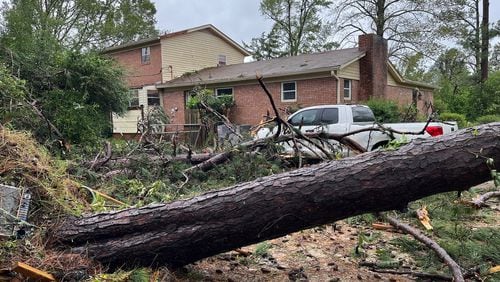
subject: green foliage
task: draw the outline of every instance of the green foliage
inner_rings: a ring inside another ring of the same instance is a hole
[[[498,228],[485,226],[485,223],[492,223],[496,222],[496,217],[494,213],[490,213],[487,209],[478,210],[468,205],[466,205],[456,200],[456,192],[451,192],[432,196],[417,201],[411,204],[409,208],[414,209],[426,205],[434,228],[432,237],[456,260],[458,264],[467,269],[479,266],[485,269],[500,263],[500,235]],[[440,264],[439,258],[433,254],[429,255],[427,248],[413,239],[407,237],[394,240],[390,242],[400,247],[405,251],[409,252],[419,265],[430,271]],[[462,197],[467,198],[474,198],[476,195],[476,191],[462,192]],[[481,193],[486,192],[482,189]],[[420,224],[416,221],[415,225]]]
[[[446,109],[450,112],[455,113],[466,115],[469,113],[469,108],[472,95],[470,88],[466,85],[453,85],[449,80],[443,80],[441,83],[441,88],[435,92],[436,100],[442,101],[442,103],[446,105]]]
[[[272,30],[268,33],[262,33],[260,38],[253,38],[249,44],[244,43],[245,47],[252,51],[255,59],[259,60],[277,57],[290,56],[295,56],[299,54],[330,50],[339,45],[329,40],[331,33],[331,24],[323,20],[321,16],[321,11],[330,7],[332,1],[324,0],[307,1],[305,0],[294,0],[290,1],[280,0],[262,0],[260,6],[261,13],[267,18],[273,21],[273,25]]]
[[[365,214],[364,214],[348,218],[347,221],[348,224],[354,226],[365,224],[370,224],[376,221],[376,217],[371,213],[367,213]]]
[[[268,254],[269,249],[273,246],[272,245],[266,241],[259,243],[256,247],[254,253],[255,256],[260,257],[266,257]]]
[[[398,106],[394,101],[373,98],[368,100],[366,104],[370,107],[374,114],[377,121],[380,122],[385,123],[398,122],[400,119],[400,114]]]
[[[133,271],[132,272],[128,278],[127,281],[134,282],[150,282],[151,270],[145,268],[141,268]]]
[[[14,128],[32,130],[38,140],[48,144],[55,139],[47,125],[46,119],[57,127],[67,142],[82,144],[92,144],[111,132],[111,112],[120,114],[125,112],[129,99],[122,69],[112,61],[91,50],[92,47],[118,43],[154,34],[154,6],[149,0],[141,1],[124,0],[103,2],[94,0],[49,2],[29,0],[11,0],[9,5],[5,5],[2,10],[5,26],[0,35],[0,58],[5,62],[8,70],[25,82],[26,95],[9,100],[9,110],[1,115],[17,114],[11,124]],[[31,106],[26,104],[25,100],[41,111],[44,117],[33,114]],[[4,96],[0,100],[0,107],[5,107]],[[6,71],[0,69],[2,80]],[[23,106],[23,111],[13,108]]]
[[[476,122],[479,124],[484,124],[494,122],[499,122],[500,120],[500,115],[484,115],[486,116],[481,116],[476,119]]]
[[[439,119],[443,121],[456,121],[458,125],[459,128],[463,128],[467,127],[467,120],[465,116],[466,115],[455,113],[448,112],[444,112],[439,114]]]
[[[80,171],[79,177],[85,177],[89,184],[103,187],[105,193],[109,194],[119,200],[132,205],[140,206],[155,202],[168,202],[194,196],[205,192],[230,186],[239,183],[280,172],[284,170],[283,166],[280,161],[265,155],[263,150],[261,154],[251,155],[244,152],[234,152],[231,161],[220,165],[208,172],[194,171],[190,174],[188,179],[184,176],[183,171],[192,165],[181,162],[172,161],[168,162],[168,166],[151,163],[150,155],[141,155],[139,151],[135,154],[140,157],[134,159],[127,167],[129,174],[114,178],[104,184],[100,178],[95,178],[91,175]],[[138,145],[134,142],[122,142],[113,142],[113,155],[125,154]],[[167,146],[161,149],[163,154],[172,154],[171,148]]]
[[[6,123],[12,120],[22,117],[26,115],[26,106],[23,102],[27,95],[27,92],[25,86],[25,82],[11,75],[7,69],[4,64],[0,63],[0,123]]]
[[[495,71],[497,72],[490,73],[488,80],[484,84],[483,92],[479,99],[482,106],[479,110],[478,108],[477,116],[486,114],[491,115],[498,115],[500,112],[500,71]]]
[[[202,103],[206,105],[221,114],[225,114],[229,108],[231,108],[235,103],[232,95],[226,95],[216,96],[213,91],[214,90],[200,88],[196,88],[191,91],[191,95],[189,97],[187,101],[186,106],[191,109],[204,109]]]
[[[11,68],[19,67],[21,76],[25,79],[25,83],[13,77],[9,83],[10,87],[17,89],[17,94],[9,96],[2,95],[1,101],[2,108],[9,104],[9,109],[1,114],[16,116],[12,120],[12,125],[18,129],[27,129],[33,131],[38,140],[44,141],[52,139],[49,131],[44,120],[32,113],[33,109],[25,103],[25,99],[30,103],[36,99],[36,106],[61,132],[66,140],[71,143],[86,144],[92,144],[98,141],[100,137],[108,135],[111,129],[110,112],[123,113],[126,109],[128,102],[128,91],[123,79],[123,71],[112,61],[94,53],[83,53],[68,51],[51,55],[51,61],[34,67],[45,53],[35,54],[36,48],[30,52],[19,57],[21,59],[34,59],[30,61],[22,61],[23,65],[17,65],[18,61],[12,61]],[[27,89],[30,95],[22,94],[22,89]],[[6,77],[5,68],[0,75]]]
[[[5,21],[5,31],[6,37],[18,43],[15,47],[10,44],[7,45],[20,52],[24,43],[26,48],[32,48],[34,38],[39,38],[34,41],[45,40],[50,40],[58,43],[73,50],[78,50],[82,48],[100,47],[113,45],[141,38],[153,36],[157,33],[154,27],[156,10],[154,4],[149,0],[136,1],[130,0],[104,1],[89,0],[73,1],[56,1],[10,0],[10,5],[4,5],[3,14]],[[53,52],[50,48],[47,52]]]

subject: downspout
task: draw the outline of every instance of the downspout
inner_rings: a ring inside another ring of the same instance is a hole
[[[331,73],[332,76],[336,79],[337,83],[336,82],[337,87],[336,92],[337,100],[337,104],[339,104],[341,103],[340,96],[340,80],[338,76],[337,75],[337,70],[332,70]]]

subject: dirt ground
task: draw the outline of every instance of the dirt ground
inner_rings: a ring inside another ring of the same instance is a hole
[[[415,281],[408,276],[372,272],[366,267],[359,267],[358,263],[362,261],[369,262],[374,260],[376,249],[382,245],[386,247],[388,241],[395,236],[402,236],[402,234],[355,227],[351,226],[345,221],[341,221],[334,224],[302,231],[269,241],[264,245],[258,244],[242,248],[242,252],[233,251],[206,259],[173,274],[177,280],[186,281],[194,280],[211,281],[363,281]],[[363,232],[367,235],[377,234],[378,239],[376,244],[365,244],[364,253],[357,255],[355,251],[358,241],[358,232]],[[390,255],[400,262],[401,267],[410,270],[412,261],[408,258],[394,252]],[[263,256],[256,250],[264,246],[269,249]],[[253,255],[245,256],[240,253],[250,252]]]
[[[393,230],[376,230],[366,223],[353,222],[352,219],[339,221],[335,223],[298,232],[266,242],[242,248],[238,251],[233,251],[205,259],[176,272],[172,273],[168,280],[181,281],[416,281],[416,277],[408,275],[382,273],[373,271],[371,267],[375,263],[380,263],[382,255],[385,261],[393,264],[386,269],[410,272],[421,272],[411,257],[397,246],[391,244],[391,240],[404,236],[411,237]],[[500,217],[500,200],[494,199],[489,202],[492,211],[496,218]],[[475,187],[479,191],[490,189],[494,189],[493,181],[490,181]],[[418,281],[434,281],[428,278],[419,278]],[[445,274],[447,267],[443,265],[440,272]],[[357,248],[361,236],[363,248]]]

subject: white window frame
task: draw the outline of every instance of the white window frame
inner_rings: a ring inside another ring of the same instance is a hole
[[[234,99],[234,88],[232,87],[219,87],[221,88],[216,88],[214,92],[215,92],[215,96],[217,97],[224,96],[232,96]],[[219,95],[218,92],[219,90],[223,90],[221,89],[231,89],[231,94],[225,94]]]
[[[129,89],[129,91],[128,93],[130,97],[129,100],[129,108],[136,108],[140,106],[140,100],[139,95],[140,97],[139,90],[140,89]],[[133,104],[133,101],[137,101],[137,104]]]
[[[217,65],[219,66],[223,66],[227,65],[227,56],[223,54],[219,54],[218,57],[218,61]]]
[[[151,50],[150,46],[146,46],[148,47],[142,47],[141,50],[141,64],[149,64],[151,61]]]
[[[159,92],[158,91],[154,92],[149,92],[155,90],[147,90],[147,102],[148,106],[161,106],[162,102],[161,100],[161,96]],[[156,97],[152,98],[150,98],[150,95],[157,95],[158,103],[159,104],[150,104],[150,99],[156,99]]]
[[[346,100],[351,100],[352,98],[352,80],[348,79],[343,79],[343,99]],[[349,84],[347,88],[345,87],[346,81]],[[346,96],[346,95],[346,90],[348,94],[348,96]]]
[[[285,82],[282,82],[281,85],[281,102],[296,102],[297,100],[297,85],[296,81],[289,81]],[[284,96],[285,92],[290,93],[293,91],[291,90],[284,90],[284,86],[285,84],[288,84],[293,83],[294,85],[294,91],[293,89],[295,99],[284,99]]]

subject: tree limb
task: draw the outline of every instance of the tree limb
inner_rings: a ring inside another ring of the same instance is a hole
[[[453,279],[456,282],[463,282],[465,281],[460,267],[448,254],[443,248],[439,246],[436,242],[425,235],[419,230],[399,221],[393,217],[387,216],[388,222],[395,227],[402,230],[411,235],[416,239],[424,244],[428,247],[435,251],[436,254],[447,264],[450,269],[452,273]]]
[[[486,206],[486,201],[494,197],[500,197],[500,191],[493,191],[491,192],[486,193],[482,195],[481,195],[472,201],[472,204],[478,208],[485,206]]]

